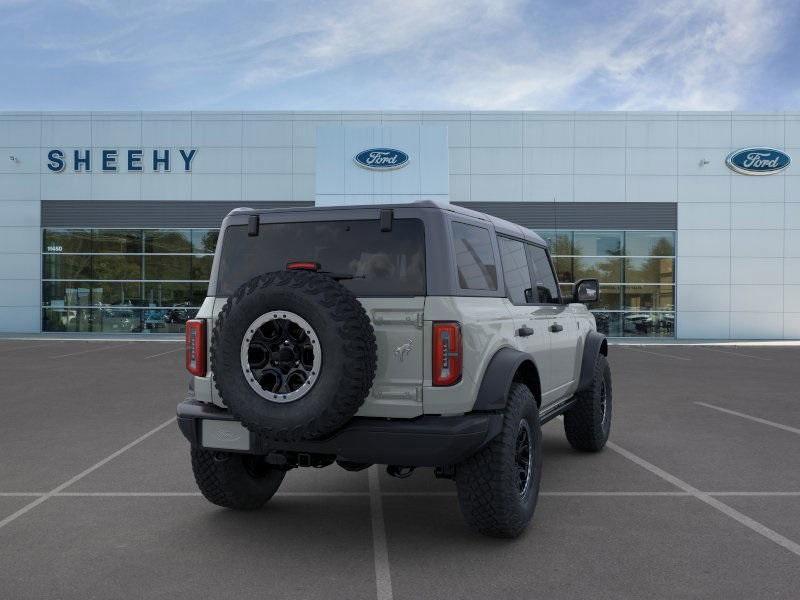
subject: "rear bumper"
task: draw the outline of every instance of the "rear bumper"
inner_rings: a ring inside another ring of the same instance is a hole
[[[503,414],[478,413],[448,417],[428,415],[412,419],[387,419],[356,417],[330,437],[319,440],[291,442],[276,442],[263,439],[242,427],[226,409],[188,399],[178,405],[177,413],[180,430],[191,444],[209,448],[254,454],[268,454],[274,451],[284,451],[333,456],[342,461],[410,466],[445,466],[457,463],[478,451],[501,431]]]

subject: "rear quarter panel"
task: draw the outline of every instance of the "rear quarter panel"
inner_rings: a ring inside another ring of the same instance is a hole
[[[513,317],[507,307],[505,298],[473,297],[427,297],[425,304],[425,331],[428,339],[425,345],[423,402],[425,414],[455,415],[469,412],[473,407],[483,375],[493,355],[502,347],[516,347]],[[433,387],[432,382],[432,351],[430,339],[433,321],[460,321],[462,329],[463,357],[463,373],[461,383],[448,387]]]

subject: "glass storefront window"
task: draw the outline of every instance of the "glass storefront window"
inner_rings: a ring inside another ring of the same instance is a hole
[[[624,287],[624,308],[627,310],[652,310],[671,311],[675,309],[674,300],[674,286],[669,285],[629,285]],[[605,293],[605,287],[601,292]]]
[[[206,282],[191,283],[181,282],[146,282],[144,286],[144,298],[147,306],[160,307],[174,307],[178,306],[189,307],[199,307],[206,297],[208,286]]]
[[[596,316],[598,330],[611,337],[643,336],[654,337],[674,337],[675,305],[675,231],[585,231],[546,230],[538,232],[548,244],[552,253],[562,293],[565,298],[571,297],[573,283],[583,278],[597,278],[601,284],[600,300],[589,307]]]
[[[215,250],[219,234],[219,230],[213,229],[197,229],[192,231],[191,235],[192,245],[192,252],[202,254],[213,254]]]
[[[44,256],[43,265],[43,279],[92,279],[92,255],[66,255],[52,254]]]
[[[574,277],[575,281],[587,278],[596,278],[602,283],[622,283],[622,259],[616,258],[591,258],[577,257],[573,259]]]
[[[622,314],[618,312],[593,311],[596,322],[597,331],[609,337],[621,337],[622,335],[621,320]]]
[[[209,255],[203,256],[195,255],[191,257],[191,280],[209,280],[214,257]]]
[[[142,230],[119,230],[109,229],[107,230],[94,230],[93,237],[92,252],[97,253],[142,253]]]
[[[191,256],[183,255],[147,255],[144,261],[144,278],[147,280],[178,280],[187,281],[191,279]]]
[[[552,256],[555,265],[557,278],[560,283],[574,283],[575,279],[573,273],[573,261],[572,257]]]
[[[628,283],[651,283],[670,284],[674,283],[674,258],[658,258],[633,258],[625,259],[625,281]]]
[[[115,229],[57,228],[43,230],[42,245],[43,256],[42,321],[44,331],[105,332],[181,332],[186,320],[194,315],[205,297],[218,236],[218,229]],[[612,337],[673,337],[675,318],[675,231],[586,231],[550,230],[538,232],[549,244],[564,298],[572,297],[572,283],[581,278],[598,278],[601,283],[600,301],[590,307],[596,318],[598,330]]]
[[[92,229],[48,229],[43,236],[43,252],[66,253],[90,253],[92,250]]]
[[[623,314],[622,326],[623,330],[623,337],[674,337],[674,327],[675,317],[674,313],[660,312],[628,312]]]
[[[129,255],[96,255],[92,256],[92,274],[91,279],[100,280],[134,280],[141,279],[142,266],[142,256],[138,254],[131,254]]]
[[[627,287],[618,285],[612,285],[602,284],[598,301],[589,307],[593,310],[618,310],[622,303],[622,297],[623,291]]]
[[[141,333],[146,332],[181,333],[186,321],[194,316],[205,297],[218,234],[216,229],[83,229],[43,229],[42,294],[42,327],[44,331]]]
[[[45,281],[43,285],[42,299],[44,306],[60,307],[69,306],[125,305],[137,306],[142,304],[142,284],[135,282],[128,283],[124,282],[72,281]]]
[[[675,236],[674,232],[661,232],[637,231],[637,232],[625,232],[625,254],[628,256],[675,256]]]
[[[573,250],[573,254],[579,256],[621,256],[623,244],[623,232],[615,232],[601,231],[597,232],[581,231],[576,231],[574,235]]]
[[[162,229],[164,230],[145,230],[144,243],[146,253],[192,253],[192,234],[191,230],[173,229],[175,230]]]

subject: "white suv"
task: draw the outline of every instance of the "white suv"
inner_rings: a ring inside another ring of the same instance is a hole
[[[187,323],[187,368],[193,376],[189,397],[177,407],[179,427],[191,444],[192,463],[198,486],[208,500],[222,506],[241,509],[260,508],[276,491],[288,469],[304,466],[322,467],[335,462],[349,471],[384,463],[389,473],[402,478],[419,466],[434,467],[436,476],[455,479],[462,513],[473,528],[490,535],[512,537],[520,533],[532,517],[537,500],[541,469],[541,425],[563,413],[566,436],[575,449],[598,452],[608,439],[611,419],[611,382],[606,339],[596,331],[594,317],[582,303],[599,299],[597,280],[578,281],[570,298],[563,299],[545,243],[534,232],[506,221],[452,205],[426,201],[412,204],[232,211],[223,221],[207,296],[196,318]]]

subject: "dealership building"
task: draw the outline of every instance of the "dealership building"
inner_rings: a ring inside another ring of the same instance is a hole
[[[179,333],[204,298],[220,221],[232,208],[394,203],[431,199],[458,204],[510,220],[535,230],[547,240],[564,290],[577,279],[596,276],[602,285],[601,301],[592,307],[600,329],[612,337],[702,339],[800,339],[800,166],[790,161],[800,150],[800,113],[662,112],[430,112],[0,112],[0,332]],[[362,158],[374,150],[389,152],[388,165],[373,165]]]

